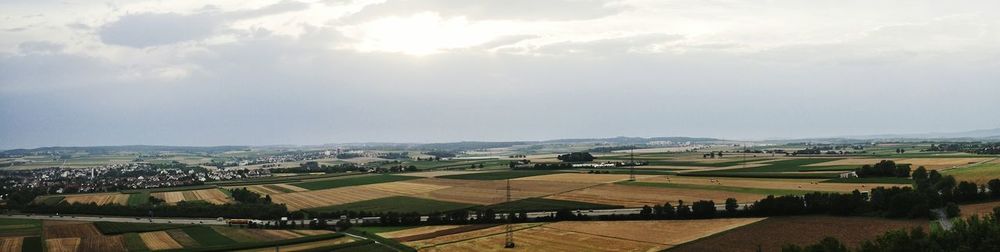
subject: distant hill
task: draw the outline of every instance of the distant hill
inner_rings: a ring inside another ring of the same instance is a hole
[[[966,131],[959,132],[937,133],[902,134],[887,134],[875,135],[855,136],[845,137],[843,138],[864,139],[948,139],[991,140],[1000,139],[1000,128],[996,128],[992,129],[986,129]]]
[[[202,153],[217,153],[230,151],[247,150],[249,146],[220,146],[202,147],[180,146],[166,146],[144,145],[124,145],[122,146],[102,146],[80,147],[45,147],[30,149],[15,149],[2,151],[0,154],[9,155],[29,155],[39,153],[58,154],[56,153],[65,154],[83,152],[94,154],[109,154],[121,152],[135,152],[144,153],[167,152]]]

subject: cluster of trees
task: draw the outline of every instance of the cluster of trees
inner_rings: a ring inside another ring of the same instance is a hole
[[[574,152],[569,154],[559,155],[558,154],[557,159],[564,162],[589,162],[594,160],[594,158],[590,153],[586,152]]]
[[[964,152],[978,154],[1000,154],[1000,142],[992,143],[988,143],[969,142],[965,143],[953,143],[933,144],[927,149],[924,151],[952,152]]]
[[[338,159],[349,159],[362,157],[362,154],[358,153],[340,153],[336,155],[337,160]]]
[[[187,202],[183,201],[173,205],[162,204],[158,205],[147,204],[136,206],[125,206],[116,204],[100,205],[93,203],[85,204],[77,203],[69,204],[64,202],[56,205],[29,204],[22,208],[22,212],[45,214],[83,214],[129,216],[143,217],[148,216],[190,217],[201,218],[214,218],[218,217],[235,218],[274,219],[287,215],[288,211],[284,204],[226,204],[218,205],[202,202]]]
[[[901,148],[899,148],[894,151],[898,154],[902,154],[906,152],[906,150]]]
[[[232,196],[235,201],[246,204],[271,204],[272,202],[270,195],[261,196],[261,194],[254,192],[249,190],[245,188],[238,188],[230,190]]]
[[[523,166],[519,166],[515,165],[512,169],[521,170],[552,170],[569,169],[573,168],[571,163],[536,163],[528,167]]]
[[[903,230],[889,231],[872,240],[865,241],[857,249],[850,249],[838,240],[831,237],[825,238],[818,243],[802,247],[795,245],[786,245],[781,251],[786,252],[809,252],[813,251],[824,252],[873,251],[911,251],[915,252],[930,251],[1000,251],[1000,223],[1000,207],[993,209],[992,213],[982,217],[974,216],[961,220],[957,220],[951,230],[927,233],[920,228],[916,228],[909,231]]]
[[[715,153],[717,152],[711,152],[704,154],[703,153],[703,158],[716,158],[717,155],[719,158],[722,158],[723,156],[723,152],[721,151],[719,151],[718,154]]]
[[[859,177],[910,177],[911,169],[908,164],[901,164],[897,165],[894,161],[888,160],[882,160],[873,166],[869,165],[865,165],[860,168],[854,170]]]

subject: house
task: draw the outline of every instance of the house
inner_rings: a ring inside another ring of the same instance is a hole
[[[841,173],[839,177],[842,178],[858,178],[858,176],[855,171],[850,171],[852,172]]]

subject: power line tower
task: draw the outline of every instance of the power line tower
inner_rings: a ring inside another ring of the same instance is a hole
[[[513,219],[512,220],[513,215],[513,211],[511,208],[506,215],[507,221],[505,229],[506,229],[506,238],[504,248],[514,248],[515,246],[513,235],[513,229],[512,225]],[[511,192],[510,179],[506,179],[506,201],[508,204],[511,200]],[[510,206],[509,204],[506,205]]]
[[[630,146],[630,160],[629,181],[635,181],[635,175],[634,171],[635,167],[634,154],[634,145]]]

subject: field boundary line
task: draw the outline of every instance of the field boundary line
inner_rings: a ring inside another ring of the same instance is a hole
[[[496,233],[492,233],[480,236],[463,239],[452,241],[436,244],[429,246],[417,248],[413,248],[418,250],[428,248],[437,247],[437,246],[450,244],[467,241],[490,237],[493,236],[504,234],[507,232],[505,231],[500,231]],[[541,223],[541,224],[520,228],[512,229],[512,233],[513,232],[532,228],[541,227],[549,223]]]
[[[589,233],[587,232],[583,232],[571,230],[562,229],[558,228],[545,226],[544,228],[573,233],[575,233],[594,236],[608,238],[612,239],[623,240],[633,242],[653,244],[659,245],[676,246],[676,244],[670,244],[653,242],[637,240],[619,237]]]

